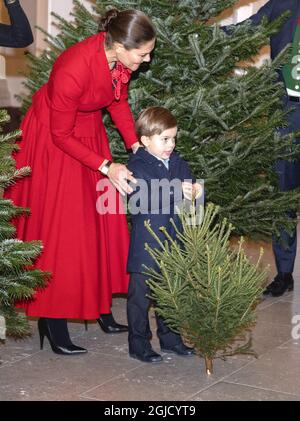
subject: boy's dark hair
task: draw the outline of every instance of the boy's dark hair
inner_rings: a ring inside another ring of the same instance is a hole
[[[118,42],[124,45],[124,47],[128,50],[139,48],[144,44],[152,40],[156,37],[156,32],[153,24],[149,17],[139,10],[127,10],[119,11],[116,9],[112,9],[107,12],[105,16],[100,19],[98,30],[100,32],[106,32],[106,38],[105,43],[106,47],[111,48],[114,42]]]
[[[163,131],[177,126],[177,122],[175,118],[167,108],[161,107],[150,107],[146,109],[139,115],[137,121],[136,119],[135,127],[138,138],[140,141],[142,136],[150,137],[156,134],[160,135]]]

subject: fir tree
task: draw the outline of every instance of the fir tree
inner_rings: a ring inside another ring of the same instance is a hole
[[[270,23],[264,21],[261,26],[253,28],[248,21],[226,33],[214,22],[218,14],[234,4],[235,0],[158,0],[97,0],[94,14],[89,13],[80,2],[74,0],[73,23],[56,16],[60,33],[57,37],[48,36],[49,48],[39,57],[31,57],[31,72],[26,84],[31,93],[24,102],[25,108],[30,102],[31,96],[48,78],[52,64],[59,53],[72,44],[97,32],[97,18],[108,8],[116,7],[120,10],[134,8],[142,10],[151,17],[157,28],[157,43],[152,62],[134,75],[129,92],[131,105],[135,115],[147,106],[158,105],[168,107],[177,118],[179,128],[177,148],[190,164],[196,176],[205,179],[207,199],[220,206],[220,216],[228,218],[233,224],[235,233],[257,237],[269,237],[283,226],[289,230],[296,223],[286,218],[287,209],[297,209],[300,192],[279,192],[277,177],[273,170],[275,162],[279,159],[293,159],[299,156],[299,146],[294,145],[294,135],[280,136],[275,130],[285,124],[281,103],[284,87],[278,80],[276,71],[283,63],[287,52],[282,53],[273,63],[266,63],[259,69],[251,65],[251,59],[269,39],[270,34],[275,33],[282,21]],[[111,128],[108,117],[106,121],[109,128],[109,134],[115,160],[125,162],[126,154],[117,132]],[[236,75],[234,71],[237,66],[241,69],[242,76]]]
[[[40,241],[24,242],[14,238],[15,228],[11,222],[11,220],[29,211],[16,206],[9,200],[3,198],[1,193],[0,200],[0,213],[1,217],[0,222],[0,313],[2,328],[2,333],[1,338],[4,339],[5,335],[3,324],[3,320],[5,320],[7,334],[17,337],[22,337],[29,334],[29,326],[27,320],[22,313],[15,310],[15,301],[29,299],[33,296],[34,288],[44,286],[45,274],[39,270],[29,270],[34,260],[40,253],[42,247]],[[15,170],[15,162],[11,155],[18,148],[15,143],[16,137],[20,136],[20,131],[4,134],[1,128],[0,135],[0,188],[1,192],[6,188],[31,172],[27,166],[19,170]],[[6,110],[0,110],[0,125],[10,120]]]
[[[236,341],[244,339],[245,334],[255,322],[255,308],[259,301],[262,291],[262,285],[266,274],[258,268],[259,262],[255,265],[251,264],[243,251],[241,239],[237,252],[230,249],[229,238],[233,227],[225,219],[216,224],[217,208],[210,203],[206,209],[203,221],[192,210],[192,215],[185,213],[181,215],[183,231],[179,232],[174,223],[177,234],[177,242],[171,238],[164,227],[160,228],[166,236],[166,242],[160,241],[147,222],[146,226],[158,242],[159,248],[151,248],[146,243],[146,248],[157,264],[160,270],[149,269],[145,272],[149,277],[149,285],[151,289],[151,295],[155,302],[157,311],[165,320],[168,325],[183,336],[187,341],[193,344],[198,354],[205,359],[207,373],[213,373],[213,358],[223,357],[237,353],[254,353],[251,349],[251,341],[243,345],[236,345]]]

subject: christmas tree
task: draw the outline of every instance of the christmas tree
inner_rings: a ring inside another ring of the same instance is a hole
[[[258,268],[259,260],[255,266],[247,258],[243,250],[241,239],[237,253],[231,250],[229,240],[232,229],[232,225],[225,220],[216,223],[217,208],[210,204],[206,208],[203,222],[193,209],[191,215],[185,212],[181,216],[183,231],[179,232],[174,223],[177,234],[177,241],[173,240],[162,226],[166,238],[165,242],[160,241],[147,222],[147,228],[158,241],[159,248],[151,248],[146,244],[146,248],[157,264],[160,270],[148,269],[146,273],[149,277],[149,285],[151,289],[151,295],[155,302],[157,311],[165,320],[168,325],[183,336],[190,343],[194,346],[198,354],[205,358],[207,374],[213,373],[213,358],[223,357],[237,353],[251,353],[251,341],[241,345],[236,345],[237,340],[242,341],[247,331],[255,322],[255,308],[259,301],[262,291],[262,285],[266,274]]]
[[[14,238],[15,228],[11,222],[11,220],[29,211],[15,206],[11,201],[3,198],[1,193],[0,200],[0,212],[1,216],[0,223],[0,339],[4,339],[6,331],[8,335],[19,337],[26,336],[29,332],[29,326],[27,320],[22,313],[18,312],[15,308],[15,301],[29,299],[33,296],[34,288],[43,286],[46,274],[38,270],[30,270],[30,266],[36,257],[40,254],[42,247],[40,241],[24,242]],[[20,131],[13,132],[4,134],[1,128],[0,135],[0,190],[2,191],[22,177],[27,176],[30,172],[30,168],[26,167],[18,170],[15,169],[15,162],[11,155],[18,148],[15,143],[16,138],[20,135]],[[5,110],[0,110],[0,126],[9,120],[9,116]]]
[[[97,32],[97,20],[107,9],[115,7],[119,10],[133,8],[142,10],[151,17],[157,29],[157,43],[151,64],[146,66],[133,76],[130,89],[130,103],[135,116],[147,106],[158,105],[168,107],[177,118],[179,128],[177,149],[190,164],[196,176],[206,181],[206,199],[220,206],[220,216],[228,218],[234,225],[234,233],[257,237],[268,238],[283,226],[289,231],[296,222],[286,218],[286,211],[297,208],[300,195],[299,191],[280,192],[276,175],[273,169],[277,159],[294,159],[299,156],[299,146],[294,145],[294,135],[279,135],[276,129],[285,125],[284,113],[281,108],[281,100],[284,90],[283,84],[279,82],[276,72],[289,53],[284,51],[272,64],[268,62],[258,69],[251,64],[251,58],[257,54],[262,46],[269,42],[269,35],[274,34],[284,19],[270,23],[263,21],[261,26],[252,27],[248,21],[226,33],[214,22],[219,14],[237,2],[233,0],[162,0],[158,1],[144,0],[97,0],[94,13],[90,13],[79,1],[75,0],[72,23],[56,16],[60,34],[55,37],[47,36],[49,47],[40,57],[31,56],[31,72],[26,84],[30,92],[23,102],[24,108],[28,107],[33,93],[47,80],[54,60],[65,48]],[[126,154],[117,132],[112,128],[108,116],[106,119],[114,160],[126,162]],[[239,68],[239,75],[234,71]]]

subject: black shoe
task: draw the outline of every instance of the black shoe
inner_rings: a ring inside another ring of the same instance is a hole
[[[195,349],[187,346],[183,343],[179,343],[171,348],[161,348],[161,351],[167,353],[171,353],[176,354],[180,356],[193,356],[195,353]]]
[[[263,293],[265,295],[271,295],[275,297],[281,296],[282,295],[287,291],[293,291],[294,287],[294,281],[293,277],[291,273],[278,273],[275,278],[273,282],[267,286]]]
[[[128,326],[119,324],[115,322],[115,321],[112,314],[108,314],[102,314],[97,320],[97,321],[101,328],[105,333],[112,334],[127,332],[128,330]]]
[[[67,323],[65,319],[60,319],[40,318],[38,321],[38,327],[40,339],[40,348],[43,349],[45,335],[49,341],[51,347],[53,352],[57,354],[67,355],[71,355],[87,353],[87,350],[81,347],[79,347],[73,344],[70,339],[67,327]],[[60,337],[59,342],[54,339],[55,334]],[[59,332],[55,332],[56,326]]]
[[[162,362],[163,359],[161,355],[155,352],[154,350],[150,349],[148,350],[147,350],[142,354],[129,353],[130,357],[136,359],[137,359],[143,362],[150,363],[157,363]]]

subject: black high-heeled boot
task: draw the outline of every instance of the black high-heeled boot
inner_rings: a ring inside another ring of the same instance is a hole
[[[73,344],[69,336],[66,319],[40,318],[38,321],[38,327],[40,338],[40,346],[43,350],[44,338],[46,336],[54,353],[65,355],[72,355],[86,353],[87,351],[85,348],[79,347]]]
[[[128,326],[119,324],[114,320],[112,313],[108,314],[101,314],[99,318],[96,320],[104,332],[109,334],[113,334],[127,332],[128,330]]]

